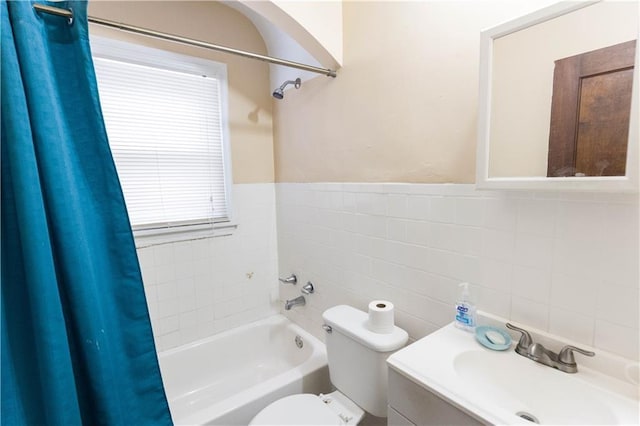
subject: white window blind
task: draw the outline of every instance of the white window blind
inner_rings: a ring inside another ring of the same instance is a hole
[[[142,52],[149,51],[148,57],[141,56],[139,46],[131,53],[122,48],[100,55],[104,49],[94,48],[94,63],[103,113],[110,144],[123,190],[133,230],[150,229],[179,229],[188,225],[207,224],[229,220],[228,197],[225,157],[225,127],[223,110],[222,85],[227,83],[220,76],[192,64],[183,64],[173,56],[170,60],[155,50],[142,48]]]

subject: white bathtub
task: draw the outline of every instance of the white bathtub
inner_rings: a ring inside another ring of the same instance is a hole
[[[325,345],[317,339],[281,315],[276,315],[193,343],[160,353],[159,360],[164,384],[174,423],[180,425],[247,425],[254,415],[268,404],[284,396],[304,392],[313,393],[330,392]],[[303,347],[299,349],[295,341],[296,336],[301,336]]]

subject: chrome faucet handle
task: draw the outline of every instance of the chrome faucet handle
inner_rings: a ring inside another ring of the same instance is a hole
[[[279,281],[283,283],[284,284],[291,284],[296,285],[297,283],[297,278],[295,274],[292,274],[286,278],[279,278]]]
[[[595,352],[585,350],[571,345],[565,345],[561,350],[558,355],[558,361],[565,364],[572,365],[576,365],[575,358],[573,352],[578,352],[584,355],[592,357],[595,356]]]
[[[529,348],[533,342],[532,338],[529,332],[524,329],[520,328],[509,323],[505,323],[506,327],[512,330],[520,332],[521,336],[518,343],[516,347],[516,352],[521,355],[527,356]]]
[[[306,285],[302,287],[301,292],[304,294],[308,295],[314,293],[314,287],[312,282],[308,281]]]

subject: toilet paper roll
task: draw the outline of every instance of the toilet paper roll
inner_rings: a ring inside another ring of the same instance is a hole
[[[368,329],[376,333],[383,334],[393,333],[394,328],[394,306],[391,302],[382,300],[375,300],[370,302],[368,308]]]

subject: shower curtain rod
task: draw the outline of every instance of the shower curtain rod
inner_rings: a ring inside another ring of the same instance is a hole
[[[336,71],[334,70],[323,68],[254,53],[201,41],[125,24],[99,18],[89,16],[87,20],[91,23],[128,32],[179,43],[241,56],[246,58],[253,59],[321,74],[331,77],[336,77]],[[37,11],[67,18],[70,25],[73,21],[73,12],[72,10],[39,4],[34,4],[33,8]]]

